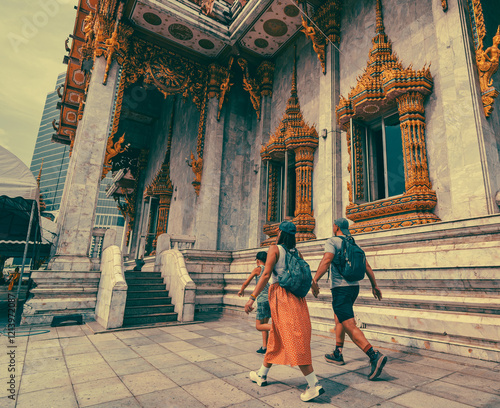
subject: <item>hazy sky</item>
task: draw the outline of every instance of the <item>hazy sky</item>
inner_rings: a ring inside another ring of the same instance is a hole
[[[76,13],[74,6],[78,4],[78,0],[0,0],[0,48],[2,52],[0,67],[0,144],[16,155],[29,166],[31,161],[40,122],[47,93],[53,91],[59,73],[66,71],[67,65],[62,64],[62,59],[66,53],[64,45],[65,40],[73,31]]]

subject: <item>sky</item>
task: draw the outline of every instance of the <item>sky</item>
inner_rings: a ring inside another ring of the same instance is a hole
[[[66,54],[64,43],[69,34],[73,32],[76,13],[74,6],[78,4],[78,0],[0,0],[0,47],[2,54],[0,61],[0,145],[9,150],[17,156],[28,166],[30,165],[47,94],[54,90],[58,74],[66,71],[67,66],[61,62]]]

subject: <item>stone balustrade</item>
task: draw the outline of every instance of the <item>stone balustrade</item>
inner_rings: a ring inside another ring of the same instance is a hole
[[[101,279],[100,279],[95,312],[95,318],[98,323],[107,329],[117,328],[123,326],[126,299],[128,286],[125,280],[122,255],[119,247],[115,245],[111,245],[102,251],[101,268]]]

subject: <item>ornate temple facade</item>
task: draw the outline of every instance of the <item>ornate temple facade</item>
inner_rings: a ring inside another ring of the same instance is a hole
[[[49,266],[52,270],[82,271],[94,269],[88,253],[100,180],[110,171],[114,177],[108,189],[127,222],[121,251],[131,260],[156,254],[160,234],[192,237],[194,248],[184,254],[187,262],[203,264],[203,254],[224,263],[221,294],[216,300],[199,302],[196,310],[241,306],[231,290],[231,279],[248,268],[258,247],[274,243],[278,222],[289,218],[297,224],[299,246],[314,268],[320,260],[324,240],[331,236],[333,220],[344,216],[352,221],[351,228],[393,299],[411,299],[420,304],[394,323],[393,310],[383,309],[375,319],[369,315],[374,305],[368,299],[358,311],[359,322],[378,339],[425,346],[429,341],[439,350],[438,332],[445,332],[448,343],[465,345],[448,348],[463,355],[467,344],[481,345],[480,358],[498,358],[499,311],[488,313],[488,335],[448,334],[454,329],[422,328],[429,338],[410,332],[412,313],[440,303],[441,282],[480,281],[474,292],[486,298],[499,289],[500,117],[499,100],[500,8],[494,0],[246,0],[80,0],[67,57],[68,71],[60,105],[61,114],[54,140],[71,146],[72,156],[61,206],[58,246]],[[327,303],[319,301],[310,306],[316,329],[330,329]],[[430,309],[479,314],[480,310],[455,307],[471,294],[455,286],[457,301],[451,305]],[[410,288],[408,293],[397,293],[398,286]],[[436,315],[430,326],[443,319]]]

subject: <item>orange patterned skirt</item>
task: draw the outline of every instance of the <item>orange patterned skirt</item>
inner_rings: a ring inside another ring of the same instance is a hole
[[[272,325],[271,329],[264,361],[272,364],[298,366],[299,365],[308,365],[312,364],[310,341],[311,343],[311,323],[307,303],[305,298],[298,298],[283,288],[277,283],[270,285],[268,294],[271,313]]]

